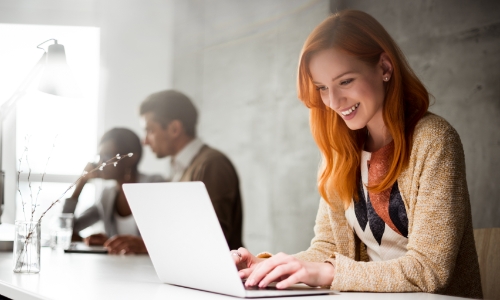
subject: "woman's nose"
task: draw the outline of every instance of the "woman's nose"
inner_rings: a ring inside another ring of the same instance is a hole
[[[334,89],[328,89],[328,95],[326,101],[325,105],[326,105],[332,109],[334,110],[339,107],[339,97],[335,91]]]

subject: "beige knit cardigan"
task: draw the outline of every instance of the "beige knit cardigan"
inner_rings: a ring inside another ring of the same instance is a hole
[[[482,298],[482,293],[477,255],[473,235],[470,204],[466,180],[465,162],[462,144],[456,130],[441,117],[428,113],[416,126],[409,164],[398,179],[398,184],[408,217],[408,241],[406,255],[389,261],[367,262],[366,249],[349,226],[341,200],[336,198],[328,199],[336,209],[334,211],[323,199],[320,204],[314,229],[315,235],[308,250],[295,254],[298,259],[315,262],[330,262],[335,265],[336,273],[330,289],[343,291],[396,292],[426,292],[474,298]]]

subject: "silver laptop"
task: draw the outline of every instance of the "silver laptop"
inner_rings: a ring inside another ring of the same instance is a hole
[[[177,182],[175,183],[148,183],[124,184],[123,189],[158,276],[161,281],[165,283],[244,298],[265,297],[274,297],[298,295],[327,294],[331,293],[329,289],[313,288],[300,284],[284,290],[280,290],[272,288],[260,289],[246,289],[238,274],[223,233],[204,184],[200,182]]]

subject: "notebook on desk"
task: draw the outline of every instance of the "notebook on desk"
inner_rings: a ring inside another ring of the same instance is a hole
[[[244,298],[292,296],[299,295],[328,294],[332,292],[328,289],[314,288],[303,285],[298,285],[289,289],[279,290],[271,287],[264,289],[246,289],[239,276],[223,233],[204,184],[200,182],[177,182],[175,183],[148,183],[124,184],[123,189],[158,276],[162,282],[175,285]]]
[[[105,247],[101,246],[89,246],[82,242],[72,242],[69,247],[69,248],[64,250],[65,253],[85,253],[102,254],[106,254],[109,252],[108,251]]]

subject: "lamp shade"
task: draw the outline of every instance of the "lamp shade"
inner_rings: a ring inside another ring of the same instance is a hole
[[[49,46],[46,55],[45,53],[46,61],[45,67],[39,82],[38,90],[53,95],[65,97],[79,97],[79,91],[70,69],[67,64],[64,46],[60,44],[56,43]]]

